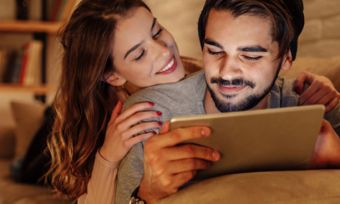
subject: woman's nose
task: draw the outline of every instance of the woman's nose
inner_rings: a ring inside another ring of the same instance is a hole
[[[152,49],[155,54],[155,58],[168,58],[170,54],[170,51],[168,47],[165,42],[164,42],[160,40],[154,40],[152,44]]]

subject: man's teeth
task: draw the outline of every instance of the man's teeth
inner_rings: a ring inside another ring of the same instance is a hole
[[[169,70],[174,64],[174,58],[169,62],[170,63],[161,70],[159,71],[162,72]]]

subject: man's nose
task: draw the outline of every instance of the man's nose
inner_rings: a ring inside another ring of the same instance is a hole
[[[221,62],[220,71],[220,76],[225,79],[233,79],[231,78],[239,77],[242,73],[242,71],[240,63],[239,64],[238,59],[236,59],[230,56],[226,56]]]

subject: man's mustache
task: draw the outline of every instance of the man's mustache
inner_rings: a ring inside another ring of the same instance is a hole
[[[247,80],[241,79],[243,78],[239,78],[228,80],[227,80],[220,78],[213,78],[212,77],[211,82],[213,85],[214,83],[223,85],[228,86],[232,85],[235,86],[244,86],[244,85],[248,86],[252,88],[255,88],[256,84],[254,82]]]

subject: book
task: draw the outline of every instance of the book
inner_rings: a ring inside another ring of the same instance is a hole
[[[8,62],[7,67],[5,73],[4,80],[2,80],[6,83],[19,83],[20,79],[21,70],[22,62],[23,51],[24,50],[20,49],[19,50],[11,52],[8,58],[9,61]]]
[[[42,54],[42,50],[43,44],[41,41],[37,40],[32,40],[25,46],[22,58],[22,66],[21,70],[20,83],[23,85],[40,85],[41,83],[41,74]]]
[[[34,20],[38,21],[43,20],[42,17],[42,1],[47,1],[45,0],[30,0],[29,2],[28,13],[28,17],[30,20]]]
[[[16,0],[16,18],[19,20],[27,20],[28,18],[29,2],[25,0]]]
[[[16,1],[12,0],[0,0],[0,20],[14,20],[16,17]]]
[[[3,82],[5,74],[7,68],[9,53],[10,52],[6,49],[0,49],[0,82]]]

